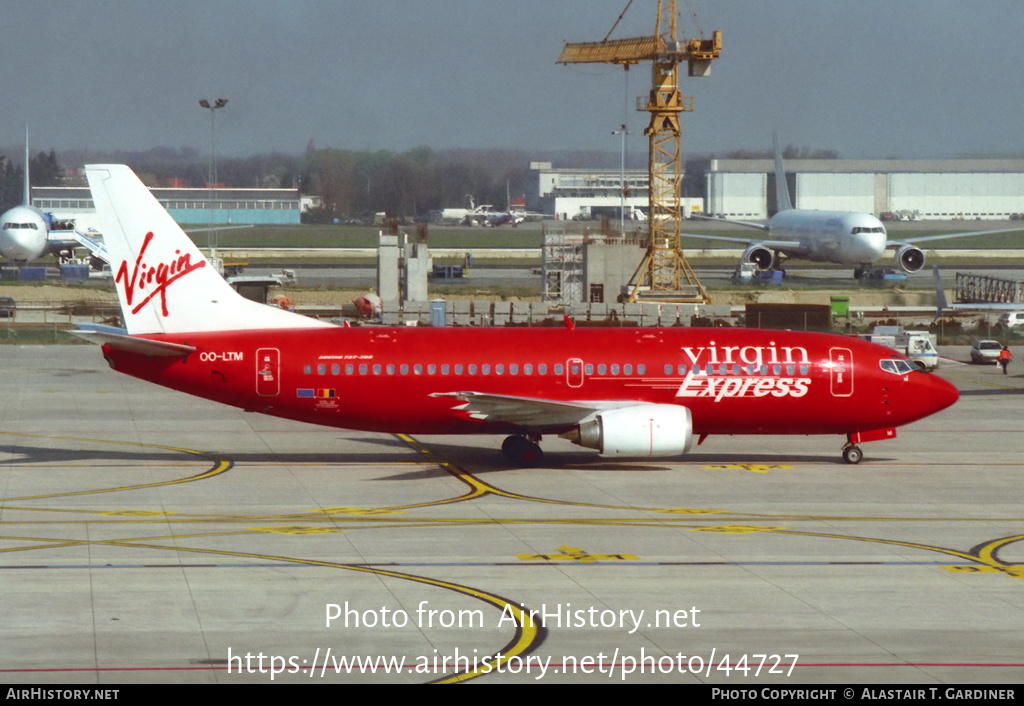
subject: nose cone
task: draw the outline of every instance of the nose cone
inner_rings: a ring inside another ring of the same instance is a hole
[[[0,235],[0,252],[6,259],[14,261],[25,261],[35,259],[42,254],[45,244],[36,231],[24,230],[4,229]]]
[[[24,260],[35,256],[35,239],[31,231],[3,231],[3,253],[9,260]]]
[[[953,405],[959,399],[959,392],[956,387],[947,381],[933,374],[917,372],[911,373],[913,384],[909,385],[904,403],[909,417],[908,422],[927,417]]]
[[[16,206],[0,215],[0,255],[11,261],[26,261],[35,259],[46,253],[47,245],[48,225],[41,212],[31,206]]]
[[[952,405],[959,399],[959,391],[954,385],[943,379],[930,374],[932,389],[932,399],[935,406],[931,413],[935,413]]]
[[[863,246],[865,249],[865,254],[870,257],[870,261],[866,258],[864,262],[877,260],[885,251],[887,243],[887,236],[883,229],[883,232],[863,233]]]
[[[887,243],[887,238],[883,228],[879,225],[877,229],[872,226],[855,226],[850,230],[854,231],[847,238],[844,244],[844,261],[851,263],[872,263],[884,254]]]

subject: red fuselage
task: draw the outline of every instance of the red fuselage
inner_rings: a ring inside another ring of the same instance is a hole
[[[613,405],[621,403],[682,405],[692,412],[693,434],[857,434],[898,427],[941,410],[957,400],[957,389],[938,377],[881,362],[905,360],[889,348],[836,335],[760,330],[679,328],[346,328],[328,329],[148,335],[143,338],[194,346],[198,350],[184,357],[149,357],[104,346],[105,355],[115,370],[174,389],[244,409],[317,424],[371,431],[440,434],[516,432],[517,424],[474,419],[450,393],[471,392],[543,401]],[[533,432],[563,432],[565,424],[533,425]]]

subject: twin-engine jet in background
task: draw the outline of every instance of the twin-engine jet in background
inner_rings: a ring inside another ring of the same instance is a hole
[[[25,163],[24,172],[24,203],[9,209],[0,216],[0,256],[11,262],[22,263],[34,260],[50,253],[70,253],[79,242],[72,240],[56,240],[50,238],[50,222],[41,210],[31,205],[30,188],[30,162],[28,134],[26,129]]]
[[[119,372],[250,411],[319,424],[379,432],[437,434],[505,434],[504,453],[519,463],[538,464],[542,435],[557,435],[609,457],[669,457],[683,454],[712,434],[830,434],[844,437],[843,457],[854,464],[863,457],[858,443],[894,437],[895,429],[954,404],[958,390],[941,378],[916,371],[905,357],[878,345],[836,335],[762,330],[679,328],[574,328],[568,320],[564,328],[432,328],[338,327],[244,299],[234,293],[126,165],[98,165],[85,168],[110,255],[126,330],[95,327],[77,333],[100,344],[111,367]]]
[[[854,277],[859,278],[888,250],[894,251],[895,265],[908,274],[920,271],[925,266],[925,254],[916,244],[937,240],[1024,230],[1020,227],[983,231],[971,231],[901,239],[889,242],[884,224],[872,214],[855,212],[796,209],[792,207],[778,138],[774,137],[776,180],[776,212],[766,224],[733,220],[711,216],[700,216],[706,220],[722,221],[767,231],[768,235],[762,239],[755,239],[697,234],[683,234],[689,238],[737,243],[747,245],[740,261],[753,263],[763,270],[776,269],[787,258],[839,264],[854,267]]]
[[[30,204],[29,148],[26,132],[24,183],[24,204],[9,209],[0,216],[0,255],[11,262],[24,262],[33,260],[49,252],[49,224],[43,212]]]

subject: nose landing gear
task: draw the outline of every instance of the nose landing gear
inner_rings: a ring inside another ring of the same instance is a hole
[[[851,443],[847,443],[842,450],[842,456],[845,462],[849,464],[858,464],[863,458],[863,452],[860,447]]]

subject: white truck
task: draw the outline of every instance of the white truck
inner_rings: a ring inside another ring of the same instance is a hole
[[[938,354],[936,348],[936,335],[926,331],[907,331],[901,326],[876,326],[872,334],[865,334],[863,337],[872,342],[892,348],[906,355],[919,369],[930,372],[938,367]]]

